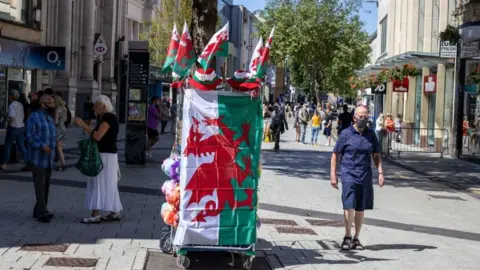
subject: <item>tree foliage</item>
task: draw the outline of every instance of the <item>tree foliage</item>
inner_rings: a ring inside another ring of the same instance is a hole
[[[161,7],[152,21],[147,23],[149,27],[148,31],[140,34],[140,39],[149,41],[151,62],[153,65],[162,66],[166,57],[166,51],[170,41],[173,25],[176,24],[180,37],[182,32],[184,23],[186,21],[188,25],[192,19],[192,8],[193,0],[161,0]]]
[[[361,0],[304,0],[300,1],[268,0],[266,7],[262,13],[265,23],[257,26],[262,36],[267,36],[272,27],[276,26],[274,41],[271,53],[271,61],[281,66],[288,57],[288,63],[291,73],[293,86],[302,89],[307,89],[315,93],[318,99],[321,92],[331,92],[348,95],[351,90],[348,78],[354,75],[354,71],[363,67],[369,60],[370,48],[368,34],[362,30],[363,24],[360,20],[358,13],[361,4]]]

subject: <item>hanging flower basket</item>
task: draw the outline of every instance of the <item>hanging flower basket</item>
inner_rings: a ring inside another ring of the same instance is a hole
[[[376,78],[376,82],[379,83],[384,83],[390,80],[390,73],[388,69],[383,69],[377,74]]]
[[[469,73],[468,78],[468,80],[474,84],[480,84],[480,67],[476,67]]]
[[[402,70],[402,73],[404,77],[406,76],[410,76],[414,77],[420,74],[419,70],[412,64],[410,63],[406,64],[405,64]]]
[[[460,41],[461,37],[461,36],[457,28],[451,25],[448,25],[445,30],[440,33],[440,37],[439,35],[441,41],[446,41],[450,42],[450,45],[455,45]]]
[[[403,80],[404,76],[401,68],[397,67],[394,67],[394,68],[390,70],[390,80],[395,81],[399,81]]]

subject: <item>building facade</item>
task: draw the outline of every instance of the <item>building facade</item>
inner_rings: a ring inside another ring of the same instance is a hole
[[[42,73],[48,70],[55,70],[62,71],[65,67],[65,47],[48,46],[42,38],[42,34],[45,29],[45,23],[47,19],[45,10],[48,0],[13,0],[11,1],[0,1],[0,129],[4,129],[6,125],[8,100],[7,99],[9,90],[17,90],[23,95],[28,96],[29,92],[38,90],[42,88]]]
[[[44,16],[48,19],[43,22],[42,41],[48,45],[62,46],[66,48],[65,65],[65,71],[49,71],[43,72],[42,88],[48,86],[61,93],[62,97],[66,100],[72,113],[82,115],[84,99],[88,96],[95,96],[101,93],[111,97],[112,103],[117,104],[118,95],[122,82],[120,81],[121,63],[126,60],[128,52],[128,41],[138,41],[141,33],[147,28],[144,22],[151,20],[155,14],[159,4],[159,0],[132,0],[110,1],[82,0],[46,0],[44,8]],[[108,50],[102,59],[95,57],[93,50],[95,43],[102,39]]]
[[[417,145],[423,148],[434,148],[437,152],[450,145],[453,123],[454,86],[455,74],[455,57],[440,57],[440,33],[446,29],[447,25],[457,26],[457,22],[454,16],[457,4],[455,0],[378,0],[378,24],[375,38],[371,39],[372,53],[372,62],[359,73],[363,75],[379,74],[382,69],[391,69],[409,64],[414,65],[419,72],[418,76],[408,77],[408,82],[404,81],[400,87],[396,87],[393,82],[388,82],[385,95],[370,95],[373,89],[366,89],[362,93],[371,96],[367,99],[375,110],[374,115],[377,116],[380,112],[394,116],[401,115],[406,132],[405,137],[407,144]]]

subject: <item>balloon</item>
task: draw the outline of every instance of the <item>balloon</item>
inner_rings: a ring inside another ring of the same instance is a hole
[[[167,180],[167,182],[166,180],[162,186],[162,193],[166,195],[169,190],[173,190],[175,188],[176,184],[173,180]]]
[[[178,217],[176,213],[171,205],[167,203],[164,203],[162,206],[161,211],[161,215],[164,222],[168,225],[173,226],[175,222]]]
[[[170,174],[169,176],[174,180],[179,180],[180,162],[180,160],[175,160],[172,164],[170,168]]]
[[[172,189],[167,190],[166,197],[167,202],[172,205],[175,209],[178,209],[180,201],[180,189],[179,185],[177,185]]]

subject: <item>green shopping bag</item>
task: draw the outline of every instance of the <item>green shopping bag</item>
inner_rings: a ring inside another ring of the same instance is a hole
[[[84,175],[92,177],[96,176],[103,170],[103,165],[96,140],[90,139],[85,139],[78,142],[81,154],[80,158],[75,167]]]

